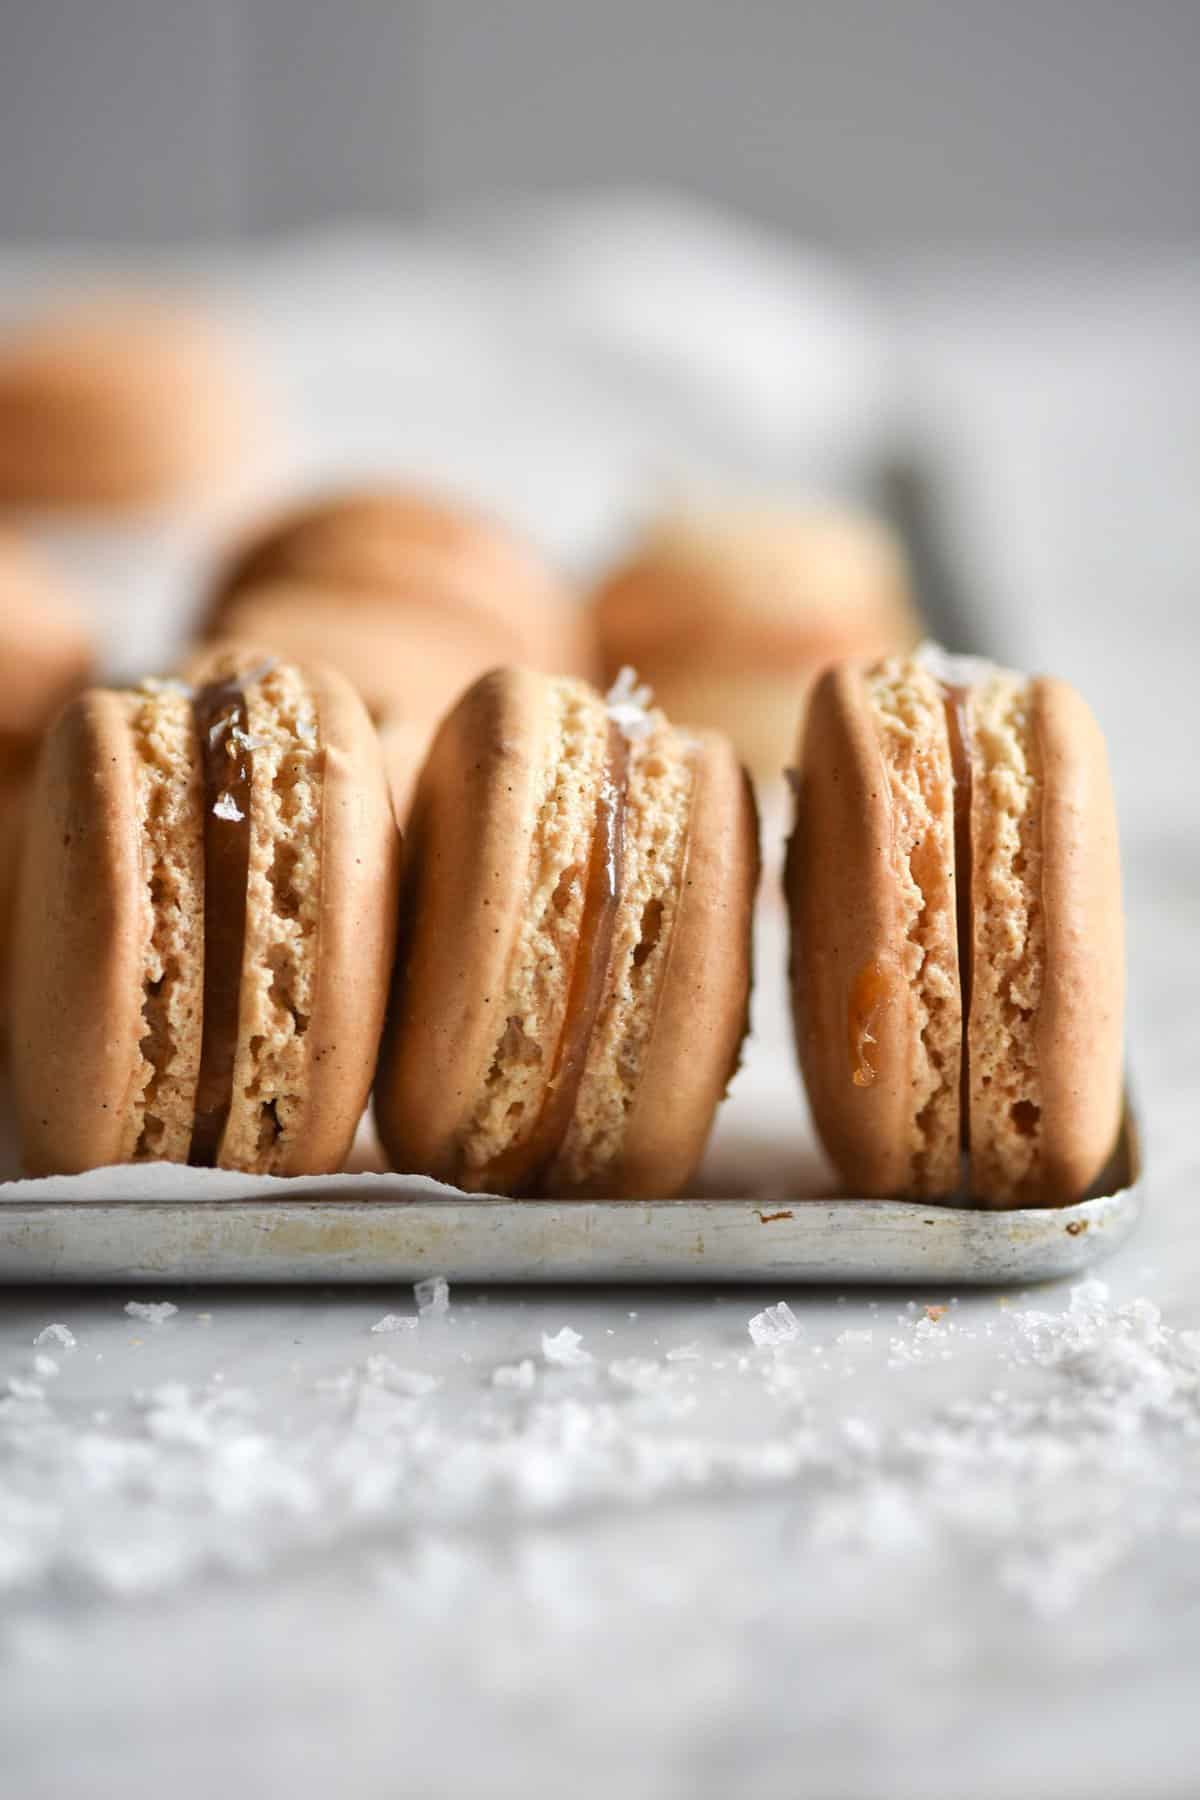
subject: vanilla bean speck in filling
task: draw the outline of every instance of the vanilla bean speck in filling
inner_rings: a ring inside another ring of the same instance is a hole
[[[204,811],[205,933],[202,1040],[193,1129],[188,1160],[192,1166],[215,1167],[232,1102],[246,923],[246,904],[250,847],[253,756],[245,694],[239,680],[225,680],[200,687],[193,699],[193,715],[200,747]]]

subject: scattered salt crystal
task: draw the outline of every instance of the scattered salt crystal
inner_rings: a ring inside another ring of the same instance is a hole
[[[414,1292],[419,1314],[422,1319],[427,1319],[444,1317],[449,1312],[449,1286],[445,1277],[438,1275],[421,1280],[414,1285]]]
[[[318,1392],[327,1393],[344,1396],[352,1392],[356,1384],[356,1378],[353,1371],[347,1370],[331,1376],[320,1377],[315,1384]]]
[[[697,1361],[701,1359],[702,1352],[699,1345],[693,1341],[670,1349],[666,1353],[666,1360],[670,1362],[691,1361]]]
[[[265,748],[268,740],[260,735],[249,733],[235,724],[231,724],[229,731],[230,742],[227,746],[227,753],[232,757],[240,749],[251,752]]]
[[[591,1363],[591,1354],[581,1348],[581,1335],[568,1326],[564,1326],[556,1335],[542,1333],[541,1342],[543,1356],[548,1363],[563,1367],[576,1367]]]
[[[39,1400],[44,1398],[44,1390],[40,1383],[28,1379],[19,1375],[11,1375],[7,1381],[7,1389],[10,1396],[15,1399],[22,1400]]]
[[[317,734],[315,722],[312,718],[306,715],[297,716],[295,724],[295,735],[305,746],[310,748],[315,747],[317,740]]]
[[[868,1422],[858,1417],[849,1417],[843,1421],[843,1434],[849,1445],[867,1455],[873,1455],[878,1451],[880,1440],[878,1430]]]
[[[241,822],[245,816],[238,806],[231,793],[226,791],[220,794],[211,809],[214,816],[227,822]]]
[[[410,1329],[415,1329],[418,1323],[417,1318],[411,1315],[400,1315],[393,1313],[387,1313],[370,1326],[370,1333],[375,1334],[387,1334]]]
[[[40,1378],[50,1378],[58,1374],[60,1366],[55,1359],[43,1353],[35,1355],[33,1364],[35,1374]]]
[[[937,680],[950,687],[970,687],[982,684],[997,674],[1004,672],[1001,666],[983,657],[950,652],[935,641],[926,639],[920,644],[915,653],[915,660]]]
[[[33,1340],[35,1347],[52,1344],[62,1349],[74,1349],[77,1341],[72,1331],[63,1323],[53,1322],[42,1329]]]
[[[609,718],[627,739],[635,739],[646,736],[654,726],[650,712],[653,705],[653,690],[647,684],[639,684],[635,671],[630,666],[623,666],[606,695],[606,705]]]
[[[870,1347],[873,1342],[873,1332],[868,1329],[845,1329],[836,1336],[835,1341],[838,1347],[847,1350],[862,1350]]]
[[[403,1369],[386,1356],[377,1354],[367,1358],[367,1373],[369,1381],[398,1393],[413,1397],[419,1397],[434,1391],[440,1384],[438,1377],[424,1371]]]
[[[440,1384],[439,1378],[427,1371],[398,1369],[390,1378],[387,1385],[402,1393],[415,1397],[421,1397],[435,1390]]]
[[[524,1390],[529,1390],[534,1386],[536,1378],[536,1369],[532,1360],[527,1358],[514,1365],[500,1365],[492,1373],[492,1384],[497,1387]]]
[[[655,1359],[635,1357],[613,1359],[608,1365],[608,1374],[613,1381],[640,1393],[650,1392],[661,1384],[664,1373],[661,1366]]]
[[[132,1300],[125,1304],[124,1311],[129,1316],[159,1326],[178,1313],[178,1306],[170,1301],[158,1302],[144,1302]]]
[[[753,1343],[760,1347],[776,1346],[799,1339],[801,1329],[798,1321],[786,1302],[780,1302],[753,1316],[748,1323],[749,1334]]]

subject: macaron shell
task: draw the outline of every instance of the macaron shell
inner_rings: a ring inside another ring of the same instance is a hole
[[[403,832],[410,813],[418,779],[429,747],[429,733],[422,727],[395,715],[385,716],[379,726],[379,743],[397,822]]]
[[[630,1198],[674,1195],[684,1187],[700,1161],[716,1110],[736,1069],[747,1026],[750,990],[752,913],[759,873],[758,820],[750,785],[729,742],[716,733],[697,735],[694,784],[681,891],[658,1001],[619,1160],[604,1184],[608,1193]]]
[[[208,631],[224,631],[225,614],[237,598],[282,583],[315,601],[323,590],[392,616],[431,625],[439,615],[449,615],[447,629],[476,632],[491,648],[478,650],[464,680],[496,663],[520,664],[554,673],[591,673],[591,626],[572,596],[532,548],[496,522],[465,507],[416,490],[394,489],[336,494],[293,509],[243,546],[220,579],[211,604]]]
[[[264,747],[254,751],[250,857],[234,1100],[220,1149],[220,1164],[283,1175],[334,1172],[342,1166],[367,1100],[378,1050],[395,939],[400,844],[377,735],[357,695],[340,674],[323,667],[262,669],[262,651],[218,650],[193,665],[197,683],[243,675],[252,735],[268,738],[275,714],[300,705],[314,718],[315,744],[301,756],[288,753],[286,724],[279,766],[300,788],[290,797],[297,821],[276,841],[271,835],[276,817]],[[278,1093],[281,1133],[273,1144],[258,1130],[260,1106]],[[312,941],[297,940],[288,922],[304,912],[312,919]],[[272,866],[282,846],[292,869],[278,894]],[[303,1030],[288,1006],[305,1003]],[[319,809],[312,817],[312,785],[320,781]],[[314,880],[318,887],[309,913],[307,887]],[[290,898],[286,888],[299,882],[303,891]],[[286,907],[282,920],[272,916],[276,904]]]
[[[308,1173],[341,1168],[368,1099],[383,1025],[395,943],[401,847],[378,740],[358,697],[333,670],[308,670],[324,753],[320,908],[313,1012],[306,1037],[310,1077],[305,1114],[278,1172]]]
[[[7,1044],[12,946],[15,907],[27,802],[32,782],[32,772],[22,764],[11,766],[0,757],[0,1060],[5,1055]]]
[[[501,1032],[509,959],[524,913],[550,720],[543,679],[527,670],[504,670],[481,677],[442,724],[420,776],[406,834],[405,883],[395,980],[373,1103],[380,1136],[396,1168],[426,1170],[447,1181],[457,1174],[458,1140],[486,1079]]]
[[[0,756],[13,740],[34,741],[63,703],[86,684],[94,664],[95,648],[87,619],[65,590],[54,571],[18,535],[0,528]]]
[[[647,668],[681,659],[695,663],[713,652],[731,660],[739,669],[770,668],[782,660],[807,664],[903,646],[916,636],[916,621],[902,549],[887,528],[869,517],[852,514],[749,508],[727,512],[685,512],[662,519],[599,588],[594,603],[606,667],[623,660]]]
[[[28,1174],[72,1173],[116,1162],[124,1153],[125,1124],[141,1063],[143,951],[142,899],[134,749],[120,700],[112,693],[93,691],[70,703],[44,747],[29,807],[29,824],[18,900],[13,969],[12,1072]]]
[[[243,380],[220,334],[208,319],[177,303],[115,293],[76,303],[10,334],[0,346],[0,501],[31,506],[137,506],[200,489],[221,479],[249,442],[251,413]]]
[[[813,691],[801,750],[795,827],[788,849],[784,883],[791,917],[791,977],[798,1050],[812,1113],[822,1139],[851,1194],[870,1197],[908,1193],[915,1181],[914,1100],[921,1031],[915,986],[905,965],[906,926],[895,862],[895,825],[884,758],[858,665],[845,663],[825,673]],[[951,1141],[934,1147],[933,1164],[957,1155],[957,1111]]]
[[[221,617],[221,640],[270,647],[278,656],[306,665],[322,662],[335,668],[356,687],[373,718],[381,719],[395,712],[430,730],[471,682],[490,668],[513,659],[514,639],[490,618],[478,621],[459,611],[442,612],[423,601],[419,614],[397,615],[373,603],[364,607],[350,591],[327,588],[313,590],[296,583],[277,583],[248,590],[231,601]]]
[[[1124,936],[1117,824],[1104,738],[1082,696],[1064,682],[1043,678],[1034,683],[1035,726],[1040,739],[1043,776],[1042,823],[1046,966],[1036,1034],[1043,1096],[1040,1196],[1043,1204],[1062,1204],[1079,1197],[1095,1181],[1115,1144],[1123,1109]]]

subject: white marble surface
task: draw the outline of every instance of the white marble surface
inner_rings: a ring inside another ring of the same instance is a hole
[[[1109,727],[1124,813],[1131,933],[1132,1053],[1148,1131],[1148,1220],[1132,1246],[1097,1272],[1109,1289],[1020,1295],[452,1291],[447,1315],[376,1334],[382,1316],[414,1312],[409,1293],[163,1292],[179,1310],[160,1323],[123,1312],[131,1293],[8,1292],[0,1315],[0,1693],[0,1761],[5,1795],[395,1794],[906,1795],[1170,1797],[1194,1794],[1200,1746],[1200,1351],[1196,1019],[1200,872],[1190,690],[1196,671],[1198,266],[1122,276],[1110,267],[1102,306],[1088,270],[1006,278],[922,271],[895,285],[910,400],[940,450],[966,566],[1034,660],[1081,678]],[[590,504],[588,455],[547,403],[541,425],[578,523]],[[624,503],[629,438],[615,435],[602,507],[578,538],[599,541]],[[786,1299],[798,1335],[756,1346],[750,1318]],[[55,1321],[70,1329],[74,1347],[33,1340]],[[785,1110],[792,1074],[781,1060],[771,1073]],[[778,994],[778,962],[759,969],[762,988]],[[502,480],[494,444],[480,463]]]

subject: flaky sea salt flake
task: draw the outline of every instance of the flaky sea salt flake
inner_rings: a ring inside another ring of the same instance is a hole
[[[541,1338],[542,1355],[549,1364],[562,1367],[578,1367],[588,1364],[593,1360],[591,1354],[581,1347],[581,1335],[568,1326],[564,1326],[558,1333],[553,1335],[543,1332]]]
[[[635,671],[630,666],[623,666],[605,697],[608,716],[625,738],[634,739],[646,736],[652,729],[653,721],[650,715],[653,704],[653,689],[638,681]]]
[[[517,1364],[496,1366],[492,1374],[492,1383],[495,1387],[527,1391],[533,1388],[536,1378],[536,1369],[532,1359],[526,1358]]]
[[[786,1302],[780,1302],[751,1317],[748,1323],[748,1329],[751,1340],[757,1347],[772,1347],[795,1341],[801,1336],[801,1330],[799,1322]]]
[[[64,1350],[75,1349],[77,1342],[75,1335],[64,1323],[52,1322],[43,1328],[35,1337],[33,1341],[35,1348],[52,1345]]]
[[[132,1300],[125,1304],[124,1311],[129,1316],[157,1326],[162,1324],[178,1313],[178,1306],[170,1301],[156,1302],[144,1302]]]
[[[444,1276],[438,1275],[421,1280],[414,1285],[414,1294],[421,1319],[426,1320],[444,1317],[449,1312],[449,1284]]]
[[[415,1316],[386,1313],[369,1327],[371,1334],[388,1334],[416,1328],[418,1320]]]

